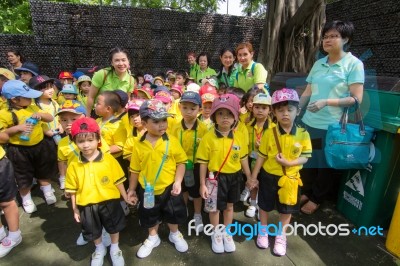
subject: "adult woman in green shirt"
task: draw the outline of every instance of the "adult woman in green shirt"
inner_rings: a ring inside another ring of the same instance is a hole
[[[197,63],[199,66],[199,67],[196,72],[196,75],[195,80],[197,84],[201,86],[202,85],[201,80],[212,76],[216,76],[216,71],[213,69],[209,67],[209,65],[210,61],[209,56],[207,53],[203,52],[202,54],[201,52],[197,58]]]
[[[90,116],[95,100],[98,94],[104,91],[111,91],[119,89],[127,93],[129,97],[132,92],[134,88],[135,83],[133,78],[130,74],[129,70],[130,64],[128,56],[128,52],[124,49],[118,47],[114,47],[109,53],[109,61],[111,66],[100,70],[95,73],[92,79],[92,83],[87,100],[87,115]]]
[[[223,84],[228,88],[229,87],[233,87],[235,76],[236,78],[237,68],[235,62],[236,57],[235,52],[233,49],[229,48],[223,48],[220,52],[221,67],[220,70],[217,75],[217,78],[220,85]]]

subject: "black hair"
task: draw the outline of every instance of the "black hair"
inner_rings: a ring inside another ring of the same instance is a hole
[[[182,76],[186,81],[188,77],[188,73],[184,70],[178,70],[175,74],[175,76],[179,75]]]
[[[114,114],[120,110],[121,106],[121,99],[118,94],[112,91],[105,91],[99,94],[104,96],[105,105],[108,106],[110,106]]]
[[[252,97],[253,97],[258,94],[263,92],[263,90],[257,89],[252,89],[250,90],[244,94],[242,98],[241,99],[240,105],[241,107],[245,106],[250,99]]]
[[[24,56],[22,54],[19,50],[13,49],[8,49],[7,52],[8,53],[10,52],[17,56],[21,57],[20,58],[21,63],[23,63],[25,60]]]
[[[207,54],[209,53],[203,52],[199,54],[196,59],[196,63],[199,64],[199,60],[201,56],[206,56],[207,60],[207,67],[210,66],[210,56]]]
[[[139,114],[139,110],[132,109],[128,109],[128,116],[130,117],[135,114]]]
[[[279,108],[285,106],[291,105],[297,108],[298,110],[299,102],[295,101],[284,101],[282,102],[276,103],[272,105],[272,109],[274,110]]]
[[[81,137],[85,138],[91,136],[95,136],[96,140],[100,140],[100,136],[99,132],[86,132],[82,133],[79,133],[75,135],[72,139],[76,144],[76,139],[78,136]],[[83,123],[80,127],[80,129],[87,129],[87,127],[86,123]]]
[[[124,53],[127,57],[130,62],[128,51],[126,49],[119,47],[115,47],[113,48],[109,51],[108,58],[110,66],[111,65],[113,57],[116,53]],[[113,69],[112,65],[111,68]]]
[[[343,50],[347,51],[349,47],[353,40],[353,37],[355,30],[354,26],[352,22],[346,21],[334,20],[336,21],[331,21],[326,23],[323,27],[321,37],[325,36],[326,32],[333,29],[338,31],[341,36],[342,39],[347,38],[348,42],[344,45]]]
[[[222,49],[221,49],[220,53],[220,57],[222,57],[225,52],[231,52],[235,58],[236,56],[236,55],[235,51],[231,48],[224,48]],[[220,79],[222,75],[223,67],[224,67],[221,62],[221,65],[220,70],[217,76],[218,79]],[[230,77],[232,70],[234,66],[234,62],[229,68],[228,71],[228,77]]]
[[[225,93],[230,94],[232,94],[236,96],[241,100],[244,96],[246,93],[243,89],[235,87],[229,87],[227,88]]]

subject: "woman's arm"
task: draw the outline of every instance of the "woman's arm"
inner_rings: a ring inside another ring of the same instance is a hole
[[[305,90],[302,94],[300,98],[299,107],[299,109],[304,109],[307,105],[310,99],[312,93],[311,86],[311,85],[312,84],[308,83]]]
[[[96,97],[100,89],[92,85],[89,91],[89,94],[87,98],[86,111],[87,117],[90,117],[92,109],[94,104],[94,100]]]

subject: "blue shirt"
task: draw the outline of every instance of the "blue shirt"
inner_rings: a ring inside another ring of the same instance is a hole
[[[310,103],[322,99],[338,99],[350,96],[349,85],[356,83],[364,84],[364,68],[363,63],[349,52],[341,59],[341,60],[331,65],[328,64],[328,56],[325,57],[315,62],[306,80],[311,86],[312,93],[310,99]],[[343,107],[327,106],[315,113],[307,111],[303,117],[302,121],[309,126],[320,129],[327,130],[329,125],[339,121],[343,111]]]

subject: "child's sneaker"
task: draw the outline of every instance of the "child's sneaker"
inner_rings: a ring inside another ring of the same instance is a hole
[[[115,266],[124,266],[125,264],[125,263],[124,259],[122,255],[122,251],[121,250],[117,250],[119,251],[114,252],[111,254],[110,254],[112,262],[112,265]]]
[[[30,214],[37,211],[37,207],[36,206],[32,200],[28,200],[24,202],[23,201],[23,205],[22,203],[24,209],[26,213]]]
[[[233,239],[231,235],[226,232],[225,232],[223,236],[224,251],[230,253],[230,252],[234,252],[236,249],[236,247]]]
[[[245,214],[246,216],[251,218],[255,217],[256,211],[257,210],[256,206],[249,206],[246,211]]]
[[[103,228],[102,231],[102,242],[105,247],[107,247],[111,245],[111,237],[109,233]]]
[[[0,234],[0,241],[1,243],[2,239],[4,239],[7,235],[5,230],[1,233]]]
[[[184,239],[182,234],[178,231],[176,232],[178,233],[171,233],[170,231],[169,237],[169,241],[173,243],[174,243],[176,249],[180,252],[186,252],[188,249],[188,245],[186,241]]]
[[[49,192],[44,193],[44,195],[47,205],[51,205],[56,203],[57,201],[56,197],[55,196],[53,191],[49,191]]]
[[[266,230],[264,230],[257,236],[257,240],[256,243],[259,248],[263,249],[267,249],[269,246],[268,233],[267,235]]]
[[[287,240],[285,235],[278,235],[280,236],[276,236],[275,241],[274,247],[273,251],[275,255],[282,256],[284,256],[286,253]]]
[[[202,216],[200,215],[194,215],[195,224],[196,232],[196,233],[198,232],[199,233],[203,232],[204,226],[202,219]]]
[[[245,187],[240,196],[240,201],[245,202],[246,202],[250,195],[250,190],[246,187]]]
[[[107,249],[105,249],[102,251],[94,250],[96,251],[92,254],[91,265],[92,266],[102,266],[104,262],[104,258],[107,252]]]
[[[215,233],[211,236],[212,244],[212,251],[215,253],[222,253],[224,252],[224,248],[223,235],[221,233],[213,232]]]
[[[63,190],[65,189],[65,182],[66,178],[64,177],[59,177],[60,189]]]
[[[160,245],[161,241],[159,237],[157,235],[157,239],[152,241],[153,240],[146,239],[142,245],[139,249],[137,253],[137,257],[142,258],[144,258],[150,255],[153,249],[154,248]]]
[[[4,257],[5,256],[16,246],[21,243],[22,239],[22,236],[18,236],[20,237],[16,240],[14,240],[8,237],[3,238],[3,239],[0,244],[0,258]]]
[[[76,245],[81,246],[85,245],[89,242],[85,240],[84,241],[83,235],[81,232],[77,240],[76,241]]]

